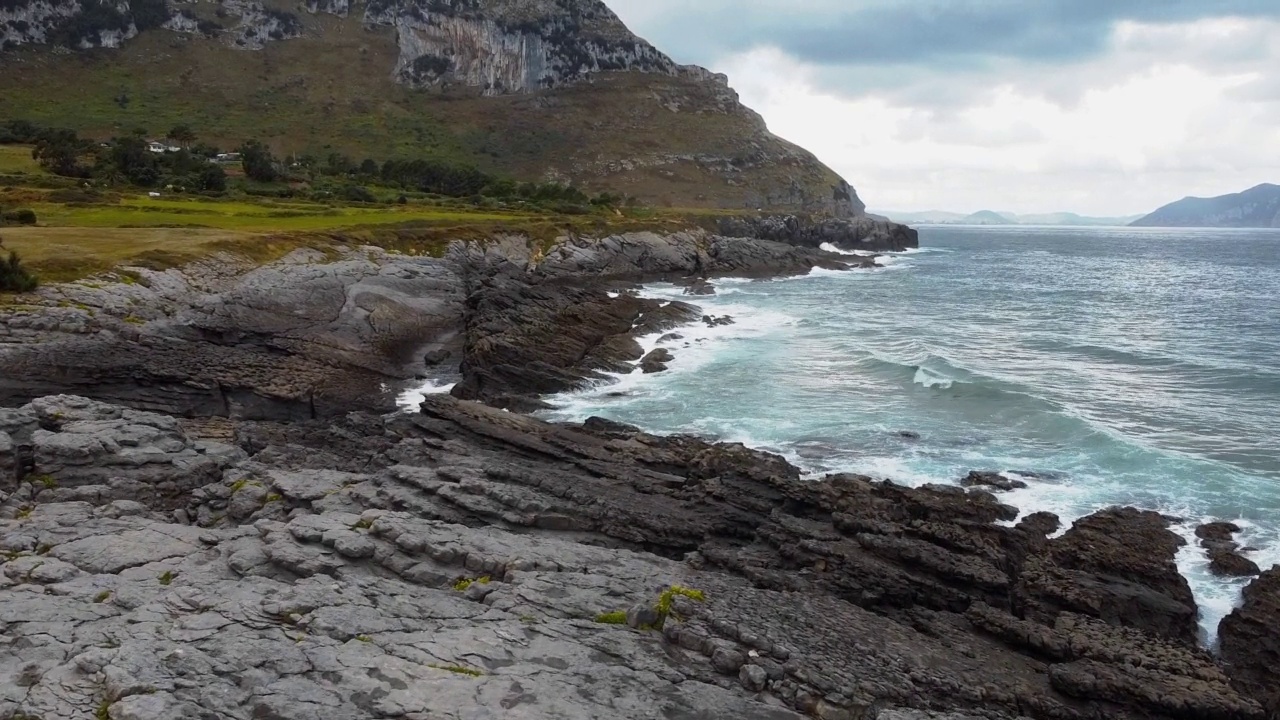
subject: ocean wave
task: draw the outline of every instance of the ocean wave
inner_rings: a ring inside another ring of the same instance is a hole
[[[931,371],[924,367],[918,367],[913,378],[913,383],[928,388],[937,387],[943,389],[950,389],[957,380]]]
[[[428,395],[449,393],[456,386],[456,382],[449,382],[438,379],[430,379],[418,385],[408,388],[398,396],[396,404],[402,411],[417,412],[419,407]]]
[[[604,373],[602,379],[587,387],[547,397],[545,401],[554,408],[546,417],[563,420],[579,420],[596,411],[603,405],[613,405],[639,399],[652,399],[665,393],[664,388],[676,378],[693,373],[715,360],[736,342],[754,339],[785,331],[797,325],[799,319],[786,313],[762,309],[709,296],[698,299],[702,312],[716,317],[732,317],[732,323],[723,325],[709,325],[700,319],[672,329],[655,332],[637,339],[644,355],[660,347],[669,350],[674,358],[663,373],[646,374],[637,367],[626,373]],[[674,286],[647,286],[639,295],[659,300],[671,296]]]
[[[823,251],[850,256],[869,257],[875,257],[878,253],[872,251],[858,250],[844,250],[830,243],[823,243],[818,247]]]

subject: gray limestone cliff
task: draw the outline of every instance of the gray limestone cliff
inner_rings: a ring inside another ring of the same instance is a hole
[[[477,88],[488,94],[524,92],[570,83],[605,70],[705,75],[705,69],[683,67],[629,31],[616,15],[598,0],[367,0],[309,0],[304,7],[309,14],[360,15],[365,26],[393,28],[400,52],[393,74],[401,82],[415,86],[454,84]],[[49,44],[81,49],[97,47],[116,48],[145,29],[158,27],[175,32],[209,34],[236,48],[256,50],[271,42],[301,37],[304,27],[295,12],[255,0],[200,0],[181,4],[158,0],[123,0],[113,3],[96,0],[3,0],[0,4],[0,48],[30,44]]]

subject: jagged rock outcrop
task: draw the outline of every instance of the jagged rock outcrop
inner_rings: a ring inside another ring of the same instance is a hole
[[[1014,596],[1018,615],[1050,624],[1062,611],[1093,616],[1112,624],[1132,627],[1193,646],[1198,639],[1197,608],[1187,581],[1178,572],[1174,556],[1185,540],[1168,529],[1168,520],[1154,512],[1129,509],[1114,509],[1100,512],[1078,522],[1061,537],[1049,542],[1047,553],[1028,562]]]
[[[1221,657],[1231,671],[1231,678],[1236,687],[1258,699],[1270,713],[1272,718],[1280,716],[1280,675],[1275,671],[1280,665],[1280,566],[1274,566],[1248,585],[1243,591],[1243,604],[1220,622],[1219,635]]]
[[[843,251],[899,251],[919,247],[918,231],[890,221],[874,219],[860,214],[852,219],[829,218],[814,219],[791,216],[742,217],[728,218],[720,223],[720,232],[725,235],[754,237],[815,248],[827,243]]]
[[[382,417],[356,413],[331,422],[237,423],[235,447],[194,439],[169,419],[68,397],[47,398],[13,413],[7,427],[42,434],[36,481],[7,486],[0,507],[0,716],[23,717],[238,718],[497,716],[514,717],[893,718],[1263,718],[1262,707],[1235,689],[1209,654],[1138,629],[1123,614],[1111,623],[1067,611],[1046,622],[1009,613],[1010,594],[1024,568],[1050,551],[1041,529],[995,525],[1012,511],[985,492],[939,487],[911,489],[850,475],[810,481],[777,456],[688,437],[658,438],[603,420],[561,427],[439,395],[428,400],[420,414]],[[221,472],[178,497],[155,491],[129,501],[118,494],[164,479],[190,453]],[[1149,521],[1135,512],[1108,512],[1098,522],[1146,537]],[[120,441],[86,457],[78,437],[92,431]],[[1232,679],[1267,671],[1244,658]],[[30,426],[61,414],[66,424],[34,432]],[[611,624],[610,617],[649,621],[653,629]],[[64,474],[76,466],[91,485]]]
[[[1210,559],[1210,571],[1216,575],[1234,577],[1255,576],[1261,574],[1259,566],[1242,554],[1239,543],[1234,540],[1234,535],[1242,529],[1233,523],[1223,521],[1203,524],[1196,529],[1195,533]]]
[[[665,236],[649,233],[567,241],[548,251],[531,272],[520,272],[508,263],[478,284],[468,296],[465,319],[465,348],[461,383],[453,390],[456,396],[520,411],[546,406],[536,397],[579,387],[610,372],[630,372],[643,357],[638,337],[660,333],[703,317],[694,305],[641,299],[608,291],[608,280],[647,281],[716,276],[773,276],[805,273],[815,267],[842,269],[875,266],[869,258],[850,263],[851,258],[767,240],[713,236],[703,232],[686,232]]]
[[[317,251],[300,250],[278,262],[256,269],[228,255],[162,273],[138,268],[110,283],[88,282],[51,286],[39,291],[46,304],[5,308],[0,333],[0,401],[12,402],[40,395],[72,391],[137,407],[182,416],[225,416],[298,419],[343,412],[356,405],[391,408],[390,399],[380,387],[387,379],[405,376],[402,367],[424,339],[447,345],[461,330],[462,286],[454,269],[446,262],[391,255],[375,247],[348,252],[335,262]]]
[[[851,258],[786,244],[691,231],[669,235],[634,233],[603,238],[567,238],[536,257],[536,245],[524,237],[496,238],[486,243],[455,243],[443,259],[401,255],[370,247],[344,250],[335,257],[305,249],[257,269],[229,255],[164,272],[136,269],[108,280],[50,286],[39,291],[39,305],[0,306],[0,403],[23,402],[42,395],[71,392],[177,416],[216,416],[263,419],[305,419],[340,414],[355,408],[392,409],[394,394],[387,385],[424,372],[441,372],[441,360],[450,357],[456,369],[466,348],[459,394],[515,407],[535,407],[534,395],[566,390],[641,358],[635,337],[697,319],[698,312],[607,293],[605,283],[719,275],[798,274],[815,267],[846,268],[875,265],[871,258]],[[423,362],[429,350],[436,362]]]

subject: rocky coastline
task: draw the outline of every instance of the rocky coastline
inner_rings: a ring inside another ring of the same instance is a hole
[[[4,307],[0,350],[0,718],[206,719],[457,718],[798,718],[907,720],[985,718],[1275,718],[1280,711],[1280,568],[1262,572],[1221,628],[1217,655],[1198,646],[1196,604],[1174,561],[1183,541],[1159,514],[1126,508],[1100,510],[1060,534],[1060,519],[1042,512],[1024,517],[999,499],[1009,479],[976,471],[953,486],[910,488],[849,474],[809,480],[782,458],[750,448],[686,436],[660,437],[605,419],[554,425],[525,415],[540,398],[624,368],[659,369],[665,359],[645,356],[636,338],[700,319],[695,299],[705,278],[728,275],[767,277],[875,264],[824,249],[891,251],[915,246],[914,233],[899,226],[783,219],[725,222],[717,231],[562,239],[547,250],[518,237],[454,244],[441,259],[396,255],[369,246],[298,252],[260,268],[223,258],[164,272],[142,270],[44,289],[29,305]],[[397,382],[454,367],[462,378],[452,395],[429,396],[416,413],[391,413]],[[1229,526],[1205,526],[1201,537],[1217,563],[1243,574]],[[633,296],[627,286],[657,280],[688,282],[690,303],[663,303]]]

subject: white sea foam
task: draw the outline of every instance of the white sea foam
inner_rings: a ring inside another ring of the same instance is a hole
[[[927,388],[937,387],[941,389],[950,389],[955,380],[929,370],[924,367],[918,367],[912,382]]]
[[[1256,548],[1242,554],[1263,569],[1280,563],[1280,538],[1267,536],[1255,523],[1243,518],[1191,517],[1178,513],[1179,508],[1163,508],[1161,511],[1184,520],[1171,526],[1172,530],[1182,536],[1186,543],[1178,552],[1177,561],[1180,573],[1187,579],[1198,606],[1202,641],[1211,648],[1216,644],[1218,627],[1222,620],[1240,604],[1242,591],[1253,578],[1225,578],[1214,575],[1209,569],[1210,560],[1194,531],[1200,524],[1227,519],[1243,529],[1235,538],[1242,548]]]
[[[405,411],[416,412],[428,395],[449,393],[457,383],[446,383],[439,380],[432,379],[424,382],[420,385],[406,390],[397,398],[397,406]]]
[[[628,373],[607,374],[607,380],[589,387],[548,397],[546,401],[555,408],[549,415],[562,419],[579,419],[603,403],[624,398],[649,397],[661,393],[672,377],[694,372],[711,362],[735,341],[759,337],[795,326],[797,319],[784,313],[759,309],[712,296],[690,298],[682,295],[684,289],[668,284],[657,284],[644,287],[639,296],[652,299],[691,301],[699,305],[705,314],[717,317],[730,316],[732,324],[711,326],[701,321],[641,337],[638,341],[645,355],[660,347],[669,350],[674,357],[664,373],[646,374],[637,368]]]
[[[861,250],[845,250],[837,247],[830,243],[824,243],[819,246],[821,250],[828,252],[852,256],[869,257],[877,255],[876,252]]]

